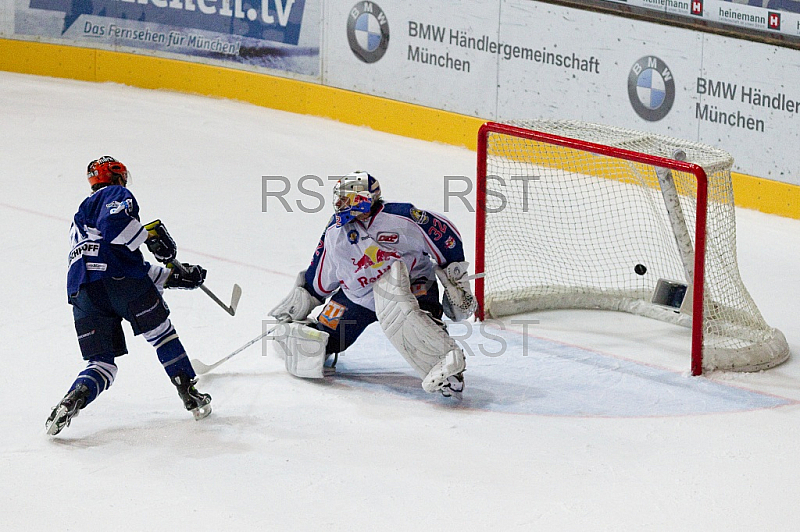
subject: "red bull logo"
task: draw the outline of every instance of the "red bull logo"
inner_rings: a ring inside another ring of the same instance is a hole
[[[374,269],[378,269],[382,266],[384,262],[391,260],[396,260],[401,258],[400,254],[394,251],[390,251],[384,250],[374,245],[367,248],[359,259],[351,258],[351,260],[356,268],[355,272],[357,273],[368,268]]]
[[[374,266],[374,262],[368,255],[364,254],[361,258],[357,260],[353,258],[351,259],[353,263],[356,268],[355,272],[357,273],[371,266]]]

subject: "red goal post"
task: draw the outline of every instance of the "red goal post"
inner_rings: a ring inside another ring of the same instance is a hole
[[[587,308],[621,310],[691,327],[691,373],[696,376],[709,369],[752,371],[774,366],[789,358],[788,344],[782,334],[765,323],[740,279],[736,262],[734,207],[730,172],[732,157],[720,150],[682,140],[614,127],[570,121],[537,121],[502,123],[488,122],[480,128],[478,138],[475,272],[486,272],[475,284],[479,319],[552,308]],[[715,260],[711,274],[706,260],[710,249]],[[679,302],[668,298],[684,289],[687,293]],[[713,208],[709,209],[709,178],[713,188]],[[709,227],[709,211],[715,216]]]

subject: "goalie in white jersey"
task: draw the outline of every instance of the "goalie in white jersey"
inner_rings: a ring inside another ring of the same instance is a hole
[[[271,316],[288,324],[276,338],[278,347],[286,357],[286,367],[293,375],[309,378],[323,377],[323,366],[327,356],[345,351],[371,323],[378,321],[391,342],[423,379],[422,386],[428,392],[440,391],[446,397],[463,390],[465,363],[464,353],[448,334],[441,319],[443,312],[454,321],[466,319],[475,312],[476,304],[470,288],[461,237],[454,225],[442,215],[417,209],[409,203],[383,203],[378,181],[366,172],[358,171],[342,177],[334,187],[334,214],[320,240],[309,268],[299,273],[293,290],[280,304],[270,311]],[[308,320],[311,311],[328,300],[316,321]],[[440,303],[437,276],[445,289],[444,299]]]

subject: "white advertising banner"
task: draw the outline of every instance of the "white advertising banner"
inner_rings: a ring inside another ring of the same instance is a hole
[[[768,46],[756,46],[751,43],[734,39],[716,37],[705,39],[703,51],[704,60],[702,69],[692,82],[693,112],[700,141],[718,146],[734,155],[737,169],[748,174],[798,185],[800,181],[800,107],[800,51]]]
[[[500,62],[497,120],[538,118],[571,119],[600,123],[659,133],[690,140],[697,140],[697,125],[693,117],[692,92],[693,81],[702,66],[702,34],[564,7],[521,0],[510,0],[504,3],[500,34],[540,52],[543,58],[540,62]]]
[[[14,20],[13,9],[14,5],[12,1],[6,0],[0,0],[0,36],[13,34]]]
[[[735,171],[800,185],[800,151],[787,147],[798,145],[797,115],[800,111],[800,89],[793,88],[800,77],[800,51],[527,0],[477,1],[469,4],[454,0],[416,7],[398,0],[383,0],[379,3],[347,0],[329,0],[326,12],[323,83],[337,87],[498,121],[532,118],[575,119],[653,132],[712,145],[730,152],[735,157]]]
[[[480,48],[498,46],[498,23],[500,4],[495,0],[478,0],[466,2],[456,0],[416,3],[400,0],[382,0],[375,2],[348,0],[330,0],[326,8],[323,72],[323,83],[332,86],[474,116],[493,116],[495,109],[498,55]],[[482,38],[481,43],[465,43],[464,38]]]
[[[763,32],[766,37],[771,34],[795,37],[800,36],[800,5],[796,1],[752,0],[745,2],[737,2],[729,0],[609,0],[609,2],[670,14],[682,16],[695,22],[710,21],[729,27],[734,34],[737,27]]]
[[[508,0],[503,5],[500,36],[523,43],[526,33],[531,48],[547,48],[557,54],[547,65],[524,64],[525,69],[502,61],[500,68],[497,120],[544,117],[585,120],[658,133],[711,145],[730,152],[735,158],[735,171],[800,185],[800,152],[788,147],[799,145],[798,114],[800,110],[800,91],[791,80],[800,79],[800,55],[798,51],[611,16],[522,0]],[[576,59],[588,62],[589,72],[597,72],[592,79],[575,67]]]

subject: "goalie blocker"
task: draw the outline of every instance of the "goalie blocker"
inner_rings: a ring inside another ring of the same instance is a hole
[[[276,343],[278,354],[285,359],[285,367],[290,374],[302,378],[324,378],[324,363],[327,357],[326,352],[326,347],[329,337],[328,333],[315,329],[302,322],[280,324],[273,337]]]

